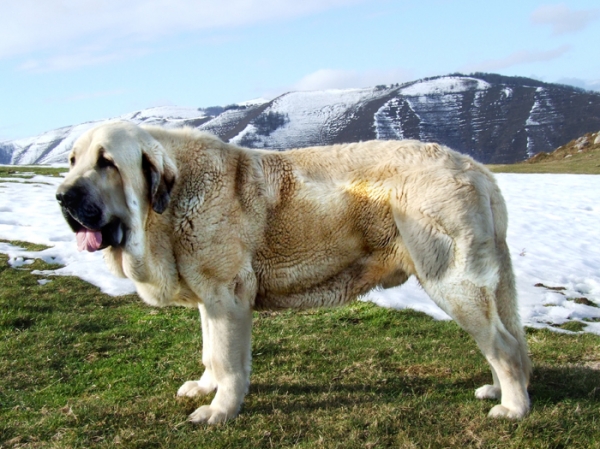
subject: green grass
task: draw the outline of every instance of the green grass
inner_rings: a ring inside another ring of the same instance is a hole
[[[35,175],[54,176],[59,176],[68,171],[67,168],[45,166],[7,165],[0,165],[0,178],[9,178],[13,177],[24,178],[31,178]]]
[[[587,143],[582,146],[577,145],[582,139],[574,140],[548,154],[544,153],[539,154],[527,161],[519,163],[506,165],[487,165],[493,172],[504,173],[550,173],[573,174],[600,174],[600,144],[592,144],[598,133],[590,133],[582,137],[587,139]]]
[[[452,322],[436,322],[422,313],[382,309],[368,303],[356,303],[343,308],[301,312],[257,313],[254,320],[252,385],[239,417],[227,424],[211,427],[187,424],[186,416],[211,398],[180,399],[174,393],[184,381],[199,377],[201,340],[197,311],[180,308],[151,309],[134,296],[113,298],[75,277],[57,277],[43,287],[29,271],[51,267],[40,261],[19,270],[8,266],[6,256],[0,258],[0,448],[87,448],[92,447],[163,448],[260,448],[283,447],[316,448],[442,447],[575,448],[600,447],[600,337],[588,334],[559,334],[544,330],[527,330],[535,369],[530,390],[533,402],[532,413],[521,422],[489,420],[485,415],[496,402],[475,400],[473,390],[491,379],[486,363],[471,339]]]
[[[493,172],[498,173],[521,173],[526,174],[537,173],[560,174],[600,174],[600,151],[594,154],[575,155],[568,159],[564,160],[556,160],[545,162],[530,163],[524,162],[514,164],[502,165],[490,165],[486,166]]]
[[[22,248],[23,249],[27,251],[32,251],[34,252],[41,251],[48,248],[48,246],[28,242],[11,240],[0,239],[0,242],[7,243],[8,243],[16,247]]]
[[[521,422],[489,420],[485,415],[496,402],[475,400],[472,390],[491,380],[489,369],[472,340],[452,322],[437,322],[422,313],[382,309],[370,304],[356,303],[344,308],[313,311],[254,314],[252,385],[238,419],[214,428],[186,423],[187,415],[212,398],[176,398],[175,391],[184,381],[199,378],[201,339],[197,311],[183,308],[151,309],[134,296],[112,298],[77,278],[55,277],[50,284],[39,285],[31,270],[52,268],[41,261],[16,269],[7,266],[7,257],[0,254],[0,448],[274,448],[398,448],[459,447],[490,448],[600,448],[600,337],[589,334],[560,334],[545,330],[527,330],[535,370],[530,388],[533,412]],[[0,167],[0,177],[31,173],[57,175],[65,170],[34,167]],[[9,242],[33,251],[44,248],[24,242]]]

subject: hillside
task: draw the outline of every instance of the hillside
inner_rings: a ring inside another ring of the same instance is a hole
[[[501,165],[489,166],[493,171],[498,172],[529,173],[563,173],[586,174],[600,174],[600,131],[596,132],[588,133],[581,137],[577,138],[549,153],[543,152],[539,153],[520,163],[509,165]]]
[[[600,93],[524,78],[485,74],[462,75],[456,74],[399,84],[377,86],[369,88],[286,93],[270,101],[258,101],[226,106],[204,108],[162,107],[133,112],[116,118],[137,123],[156,124],[168,127],[189,126],[214,133],[224,140],[249,147],[281,149],[376,139],[416,139],[443,143],[484,163],[506,164],[523,161],[540,152],[548,152],[586,133],[600,129]],[[86,130],[96,125],[99,121],[56,129],[32,138],[0,142],[0,164],[38,164],[64,162],[74,140]]]

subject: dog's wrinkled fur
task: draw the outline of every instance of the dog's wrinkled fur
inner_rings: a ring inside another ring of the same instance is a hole
[[[185,382],[177,394],[185,396],[217,392],[211,404],[200,407],[189,416],[192,422],[218,423],[237,415],[248,388],[250,375],[252,310],[342,305],[378,286],[385,288],[400,285],[413,274],[433,300],[476,340],[492,369],[493,383],[477,389],[476,397],[501,399],[501,404],[492,408],[489,416],[521,418],[530,410],[527,389],[530,367],[526,343],[518,315],[513,272],[506,242],[507,210],[492,173],[471,159],[440,145],[408,141],[376,141],[276,152],[239,148],[192,129],[169,130],[114,121],[87,132],[74,144],[71,170],[58,191],[63,195],[76,188],[83,192],[88,206],[102,211],[98,227],[112,222],[110,230],[101,229],[112,244],[102,252],[113,273],[132,279],[144,301],[153,305],[181,304],[200,308],[205,371],[199,380]],[[66,218],[78,216],[76,203],[65,210]],[[99,156],[110,159],[110,166],[98,162]]]

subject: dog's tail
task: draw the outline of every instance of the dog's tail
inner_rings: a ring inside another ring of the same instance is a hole
[[[504,200],[497,185],[494,180],[490,200],[490,205],[494,222],[496,250],[500,265],[499,280],[496,290],[496,303],[499,316],[505,327],[517,341],[520,349],[521,363],[528,382],[532,371],[532,365],[528,353],[528,348],[523,327],[519,316],[516,284],[509,250],[506,241],[508,214]]]

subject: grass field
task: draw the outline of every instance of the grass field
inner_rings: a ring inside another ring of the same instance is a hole
[[[497,173],[538,173],[583,174],[600,174],[600,150],[592,154],[576,155],[564,161],[559,161],[553,160],[534,163],[521,163],[505,165],[487,165],[490,170]]]
[[[594,141],[600,133],[590,133],[580,139],[574,140],[550,153],[540,153],[528,161],[515,164],[505,165],[489,165],[488,168],[495,172],[512,173],[552,173],[575,174],[600,174],[600,144],[593,144]]]
[[[0,447],[129,447],[212,448],[327,447],[351,448],[358,447],[600,447],[600,338],[589,334],[562,335],[548,331],[527,330],[535,370],[530,391],[533,403],[532,414],[520,423],[490,420],[485,415],[494,402],[475,400],[472,390],[490,380],[489,370],[472,340],[452,322],[437,322],[418,312],[388,310],[360,302],[344,308],[301,312],[255,314],[252,385],[239,419],[217,427],[196,426],[185,422],[188,413],[211,398],[177,399],[174,392],[186,380],[197,378],[202,369],[199,362],[200,335],[197,311],[183,308],[153,309],[142,304],[136,296],[112,298],[79,279],[66,277],[53,278],[51,283],[40,285],[29,270],[46,268],[41,260],[20,270],[9,267],[5,255],[0,257]]]
[[[53,176],[57,176],[65,172],[66,168],[37,166],[14,166],[0,165],[0,178],[31,178],[35,175]]]
[[[153,309],[144,305],[136,296],[110,297],[77,278],[57,277],[42,286],[31,270],[51,268],[40,260],[17,269],[8,266],[7,257],[0,254],[0,448],[288,448],[436,448],[440,447],[511,448],[600,448],[600,337],[589,334],[561,334],[545,330],[526,330],[535,372],[529,389],[533,412],[521,422],[489,420],[485,415],[496,402],[475,400],[473,390],[492,380],[487,365],[472,340],[452,322],[438,322],[419,312],[387,310],[360,301],[344,308],[302,312],[256,313],[254,319],[252,384],[240,416],[227,424],[211,427],[187,424],[186,415],[212,398],[178,399],[175,392],[184,381],[199,378],[201,341],[197,311],[180,308]],[[20,174],[0,172],[2,177]]]

